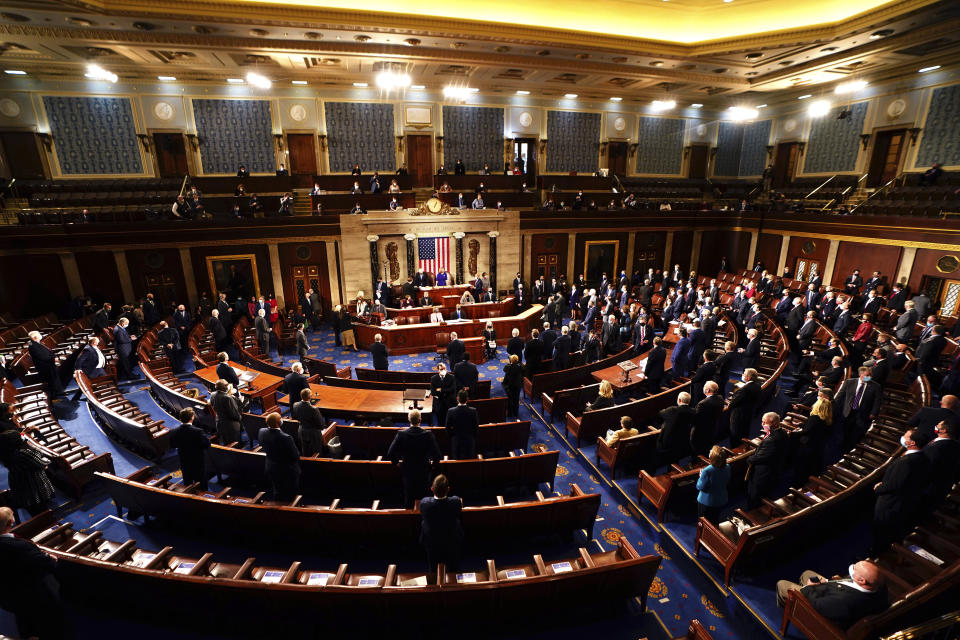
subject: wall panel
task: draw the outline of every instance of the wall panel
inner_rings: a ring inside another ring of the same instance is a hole
[[[640,117],[636,166],[637,174],[670,174],[679,175],[682,170],[682,162],[684,131],[684,120],[676,118],[648,117]]]
[[[270,100],[229,100],[193,99],[192,106],[197,131],[203,174],[235,174],[242,163],[250,173],[272,173],[276,170]]]
[[[293,286],[292,277],[292,267],[296,265],[314,265],[320,267],[319,290],[323,304],[323,308],[326,313],[330,307],[331,296],[327,266],[326,246],[324,242],[306,242],[302,243],[284,243],[279,245],[278,249],[283,281],[283,295],[287,306],[292,307],[299,299]],[[401,238],[400,243],[400,252],[404,251]],[[400,280],[405,281],[405,276]]]
[[[592,173],[598,168],[601,114],[569,111],[549,111],[547,118],[547,133],[548,145],[546,155],[546,172],[569,172]]]
[[[458,159],[462,160],[467,172],[479,172],[486,162],[489,166],[492,173],[502,172],[503,160],[504,113],[502,108],[450,106],[444,105],[442,111],[444,139],[443,143],[444,165],[452,170]]]
[[[175,248],[161,248],[159,249],[127,250],[125,256],[135,297],[142,298],[149,291],[155,294],[160,304],[168,305],[175,301],[189,306],[187,298],[185,281],[179,250]],[[198,273],[202,271],[195,260],[193,264]],[[198,292],[209,291],[209,286],[203,286]]]
[[[52,311],[64,314],[69,300],[69,291],[60,258],[55,254],[36,254],[27,256],[21,255],[10,255],[0,256],[0,273],[5,275],[0,281],[0,309],[11,312],[17,319],[28,319]],[[29,272],[29,277],[24,277],[25,272]]]
[[[369,175],[375,171],[392,172],[396,169],[394,105],[379,103],[324,102],[330,172],[350,172],[354,164],[358,163],[363,171]]]
[[[131,102],[129,98],[43,96],[43,102],[50,126],[60,170],[64,175],[119,174],[143,174],[144,170]]]
[[[880,271],[889,284],[896,275],[902,253],[902,247],[897,246],[841,241],[839,245],[831,283],[835,286],[842,286],[844,280],[856,269],[860,270],[862,278],[866,281],[871,275],[873,271]]]
[[[756,259],[762,262],[764,266],[768,271],[775,272],[778,264],[782,243],[782,236],[778,234],[759,233]]]
[[[115,261],[114,254],[110,251],[85,251],[76,253],[75,257],[84,293],[93,298],[94,302],[99,303],[108,301],[118,306],[123,300],[122,289]]]
[[[796,267],[797,259],[802,257],[820,262],[822,267],[826,268],[826,263],[830,248],[830,241],[815,237],[803,236],[792,236],[790,242],[787,255],[786,264],[792,274]],[[805,252],[804,247],[809,241],[811,244],[812,251]]]
[[[690,258],[693,245],[693,231],[675,231],[673,237],[671,260],[668,268],[672,270],[673,265],[679,264],[682,271],[687,272],[690,270]]]
[[[916,163],[917,168],[925,168],[937,161],[946,166],[960,166],[960,85],[937,88],[933,91],[920,142]]]
[[[625,269],[627,244],[627,236],[622,233],[610,232],[598,233],[578,233],[575,240],[574,268],[572,272],[578,275],[584,272],[584,262],[586,242],[591,241],[618,241],[616,276],[619,276],[620,270]],[[589,286],[594,287],[599,286],[599,279],[595,282],[588,282]],[[612,278],[615,274],[607,274]],[[568,280],[570,275],[568,271]]]
[[[846,107],[837,107],[832,109],[825,115],[813,120],[805,152],[803,173],[851,172],[856,170],[857,160],[861,147],[860,137],[868,109],[869,102],[860,102]],[[837,118],[842,108],[848,108],[851,112],[849,116],[841,120]]]
[[[260,294],[265,296],[273,291],[273,282],[268,249],[265,244],[248,245],[237,244],[235,245],[202,246],[190,248],[191,257],[198,294],[206,291],[211,293],[211,299],[216,299],[216,294],[210,291],[211,287],[209,280],[206,257],[211,256],[236,255],[254,254],[256,260]]]

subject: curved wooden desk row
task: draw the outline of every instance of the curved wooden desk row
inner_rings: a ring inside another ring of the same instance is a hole
[[[333,387],[360,388],[365,389],[395,391],[402,391],[406,389],[422,389],[426,392],[430,387],[429,379],[422,382],[391,382],[344,378],[333,376],[322,377],[323,384]],[[490,399],[491,385],[491,380],[478,380],[476,392],[472,399]]]
[[[147,414],[140,411],[135,405],[124,399],[113,378],[109,376],[104,376],[91,380],[81,371],[75,371],[74,376],[81,391],[88,401],[88,405],[104,427],[128,446],[151,458],[160,458],[170,447],[170,433],[162,421],[157,421]]]
[[[323,431],[324,444],[329,444],[333,437],[338,437],[345,453],[359,459],[375,459],[386,454],[396,434],[403,427],[367,427],[334,424]],[[480,424],[476,439],[476,450],[483,454],[521,450],[526,451],[529,438],[531,422],[522,421]],[[445,454],[449,453],[449,435],[444,427],[423,427],[434,434],[441,451]]]
[[[417,546],[421,519],[418,509],[383,509],[377,499],[367,508],[341,507],[339,497],[327,505],[304,505],[299,497],[289,504],[263,502],[262,494],[252,498],[233,497],[229,487],[215,493],[200,490],[196,484],[188,486],[171,482],[171,477],[154,478],[150,467],[145,467],[125,478],[98,472],[122,517],[122,507],[137,515],[148,515],[165,521],[213,530],[231,529],[233,535],[266,543],[299,543],[315,548],[316,544],[372,547],[377,550],[401,550]],[[506,504],[500,496],[494,506],[463,507],[462,522],[467,542],[488,544],[586,530],[590,540],[600,501],[600,493],[585,495],[576,484],[572,484],[569,497],[545,497],[538,491],[534,500]]]
[[[0,334],[0,354],[9,355],[22,350],[29,342],[28,334],[32,331],[38,331],[46,335],[65,324],[59,320],[55,313],[51,312],[46,314],[5,329]]]
[[[50,326],[47,331],[42,331],[43,335],[40,342],[55,352],[59,365],[72,367],[76,356],[86,345],[93,334],[92,325],[93,315],[91,314],[65,325]],[[33,369],[33,362],[28,350],[29,340],[22,345],[22,351],[12,360],[11,369],[22,380],[27,380]],[[112,350],[108,350],[104,355],[110,360],[112,356]]]
[[[456,332],[459,338],[481,338],[487,321],[493,324],[500,344],[504,344],[510,339],[513,328],[518,329],[521,336],[526,336],[535,328],[540,326],[543,306],[536,304],[514,316],[445,323],[432,323],[380,326],[357,323],[353,324],[358,344],[362,347],[368,349],[377,333],[381,334],[383,342],[391,354],[398,355],[407,354],[436,349],[438,344],[437,334],[441,332],[445,333]],[[482,357],[483,344],[480,340],[478,353],[471,352],[471,359]]]
[[[882,477],[887,466],[904,451],[898,440],[908,427],[907,420],[919,407],[929,404],[930,394],[927,379],[920,377],[907,389],[888,381],[881,405],[881,414],[856,446],[818,477],[813,477],[801,490],[791,489],[786,496],[774,501],[765,499],[762,506],[750,512],[735,511],[741,525],[731,519],[715,525],[702,517],[698,522],[695,552],[702,546],[724,566],[724,583],[728,585],[734,568],[746,558],[753,560],[785,552],[812,538],[816,527],[828,528],[861,512],[864,506],[873,500],[873,487]]]
[[[400,471],[393,463],[379,456],[372,460],[354,459],[350,454],[344,459],[311,457],[301,458],[300,492],[308,496],[343,497],[370,499],[399,497],[402,485]],[[456,460],[444,459],[438,464],[437,473],[444,473],[450,481],[453,492],[463,495],[475,494],[492,495],[511,487],[534,488],[545,482],[552,490],[558,458],[558,451],[543,451],[502,457]],[[207,472],[247,486],[261,486],[264,478],[265,456],[259,449],[251,450],[216,445],[212,445],[207,454]]]
[[[77,441],[64,430],[51,410],[48,397],[40,385],[35,385],[17,388],[7,379],[0,390],[0,401],[11,405],[13,422],[52,463],[46,469],[55,482],[66,490],[72,497],[79,499],[85,486],[93,479],[95,472],[101,471],[113,473],[114,469],[111,453],[97,454]]]
[[[100,531],[88,534],[75,531],[71,523],[58,524],[53,514],[47,511],[16,528],[17,535],[32,539],[59,560],[58,573],[67,598],[121,611],[137,610],[138,618],[150,615],[142,600],[145,592],[158,602],[178,601],[178,612],[192,612],[191,625],[206,624],[222,633],[225,629],[248,632],[262,619],[263,627],[275,629],[305,622],[318,632],[329,627],[331,618],[344,623],[369,618],[396,621],[449,620],[527,618],[530,613],[560,602],[603,607],[638,595],[643,603],[662,558],[656,555],[641,557],[623,537],[614,550],[593,554],[582,548],[577,555],[547,563],[537,554],[532,563],[498,567],[492,559],[466,574],[447,573],[441,564],[435,585],[417,586],[426,577],[423,573],[399,574],[395,565],[389,565],[385,573],[352,573],[346,563],[326,569],[306,568],[298,561],[286,566],[261,566],[251,557],[241,564],[215,561],[211,552],[200,557],[176,555],[170,546],[154,552],[138,548],[135,541],[115,542],[104,540]],[[157,617],[169,621],[169,609],[158,606]],[[236,615],[256,611],[270,611],[270,616]]]
[[[195,424],[211,432],[216,430],[216,415],[205,397],[195,399],[183,394],[187,385],[176,378],[165,359],[150,361],[140,360],[140,368],[150,387],[151,393],[160,405],[173,417],[178,418],[181,410],[187,408],[193,409],[195,413]]]
[[[387,318],[394,320],[400,325],[429,323],[434,306],[443,307],[441,311],[444,317],[448,319],[456,313],[455,309],[463,292],[457,295],[447,296],[437,300],[431,299],[434,304],[430,306],[421,306],[409,308],[402,308],[386,307]],[[462,305],[460,311],[462,318],[482,320],[512,316],[516,311],[516,304],[513,296],[509,296],[499,301],[476,303]],[[464,291],[468,289],[473,293],[472,287],[464,287]]]
[[[944,611],[955,608],[960,576],[960,550],[956,543],[960,530],[957,519],[960,490],[956,485],[942,505],[918,526],[900,543],[895,543],[875,560],[886,581],[890,607],[884,611],[861,619],[845,631],[821,616],[799,590],[788,591],[782,620],[781,635],[786,635],[787,627],[792,623],[809,638],[820,640],[865,640],[881,637],[889,637],[906,626],[929,620],[931,611]]]
[[[632,350],[632,345],[627,345],[619,352],[591,363],[583,363],[583,350],[571,353],[571,367],[560,370],[552,370],[553,363],[552,359],[541,361],[541,369],[546,369],[535,375],[532,380],[525,376],[523,382],[523,391],[531,402],[543,396],[561,389],[567,389],[579,385],[593,382],[592,373],[597,370],[606,368],[628,358]]]

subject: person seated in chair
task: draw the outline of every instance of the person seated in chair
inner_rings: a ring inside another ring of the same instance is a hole
[[[288,171],[284,166],[282,163],[276,171],[276,175],[279,176],[286,176],[288,175]]]
[[[615,431],[611,430],[605,439],[605,444],[611,448],[616,448],[620,440],[639,435],[639,431],[632,426],[633,422],[629,416],[622,416],[620,420],[620,429]]]
[[[849,566],[848,575],[842,576],[838,575],[828,579],[814,571],[808,570],[803,572],[798,583],[781,579],[777,584],[777,603],[779,607],[784,607],[789,590],[798,590],[819,614],[842,629],[846,630],[863,617],[883,611],[888,607],[888,597],[883,578],[876,564],[868,560],[863,560]]]
[[[393,211],[397,211],[403,208],[398,201],[394,196],[388,204],[388,210]]]
[[[352,214],[366,214],[367,210],[361,206],[359,202],[356,202],[354,208],[349,212]]]
[[[591,403],[587,403],[584,411],[590,411],[602,409],[614,406],[615,404],[613,397],[613,389],[612,385],[609,381],[605,380],[600,383],[597,398]]]

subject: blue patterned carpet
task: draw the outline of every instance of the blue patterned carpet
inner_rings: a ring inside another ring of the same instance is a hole
[[[764,638],[770,635],[739,601],[740,596],[718,588],[715,569],[695,563],[689,555],[694,518],[671,520],[666,528],[657,526],[648,505],[638,504],[636,477],[621,476],[614,484],[594,466],[594,447],[572,448],[562,436],[563,426],[550,424],[542,415],[539,404],[521,403],[521,419],[532,420],[530,444],[542,443],[561,452],[554,491],[566,495],[572,482],[586,491],[602,493],[602,502],[594,530],[594,541],[575,540],[573,544],[552,540],[521,541],[519,548],[486,556],[483,550],[466,549],[464,555],[478,561],[491,556],[501,563],[528,561],[532,553],[543,553],[545,558],[565,556],[577,546],[608,549],[623,535],[642,553],[660,554],[664,560],[649,594],[647,614],[641,614],[635,605],[618,617],[560,626],[549,631],[550,638],[582,638],[584,633],[614,638],[667,638],[685,634],[689,619],[698,618],[716,638]],[[214,552],[217,558],[233,562],[254,554],[260,562],[285,564],[295,559],[304,561],[306,566],[334,566],[339,562],[384,570],[386,561],[361,550],[331,558],[312,554],[308,557],[267,549],[256,549],[212,539],[204,532],[176,531],[119,519],[109,498],[95,486],[90,486],[81,505],[63,500],[58,514],[77,528],[102,529],[106,539],[121,540],[133,538],[146,548],[174,545],[180,552]],[[108,439],[92,419],[85,402],[65,401],[54,404],[64,429],[97,452],[110,451],[120,476],[151,464]],[[128,637],[157,638],[170,636],[161,629],[145,628],[134,621],[108,620],[95,612],[71,611],[71,618],[83,637]],[[372,367],[369,352],[347,352],[335,346],[331,332],[321,331],[310,335],[312,356],[335,362],[339,366]],[[141,380],[124,385],[127,397],[146,412],[172,426],[177,422],[157,405]],[[427,370],[435,366],[431,353],[390,358],[391,370]],[[505,395],[500,384],[506,354],[501,346],[500,361],[479,365],[481,379],[492,379],[492,396]],[[743,586],[752,601],[772,601],[772,587],[762,580],[756,585]],[[411,550],[409,557],[399,559],[400,569],[422,565],[418,550]],[[175,453],[154,465],[172,472],[176,470]],[[0,634],[13,632],[11,619],[0,611]],[[548,637],[529,630],[520,635],[502,637]],[[176,637],[201,638],[175,630]],[[0,476],[0,489],[6,486],[6,478]],[[282,356],[286,364],[294,358]]]

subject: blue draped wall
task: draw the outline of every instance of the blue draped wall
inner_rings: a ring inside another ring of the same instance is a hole
[[[42,101],[47,114],[61,172],[72,175],[97,174],[144,174],[143,166],[130,98],[61,97],[45,96]]]
[[[468,173],[481,170],[486,162],[493,173],[501,173],[503,166],[504,111],[500,108],[453,106],[442,106],[443,129],[444,165],[451,170],[458,159],[462,160]]]
[[[684,120],[675,118],[649,117],[640,117],[636,166],[637,173],[644,174],[680,174],[682,170],[682,162],[684,127]]]
[[[325,115],[330,167],[331,172],[349,172],[355,163],[359,163],[362,170],[371,175],[373,171],[392,172],[396,169],[394,110],[394,105],[378,103],[357,103],[325,102]]]
[[[812,124],[805,153],[803,173],[847,172],[856,170],[856,163],[861,146],[860,137],[867,112],[868,102],[860,102],[850,106],[851,115],[843,120],[836,119],[842,107],[833,108],[824,116],[815,119]]]
[[[934,90],[924,127],[915,166],[925,168],[931,166],[935,161],[947,166],[960,165],[960,84]]]
[[[234,174],[242,163],[250,173],[271,173],[276,170],[270,104],[268,100],[241,100],[193,99],[192,103],[195,122],[200,143],[200,152],[203,172],[207,174],[227,173]]]
[[[582,173],[592,173],[598,169],[601,114],[563,111],[548,111],[547,124],[547,135],[548,143],[546,163],[546,172],[565,172],[576,171]]]

